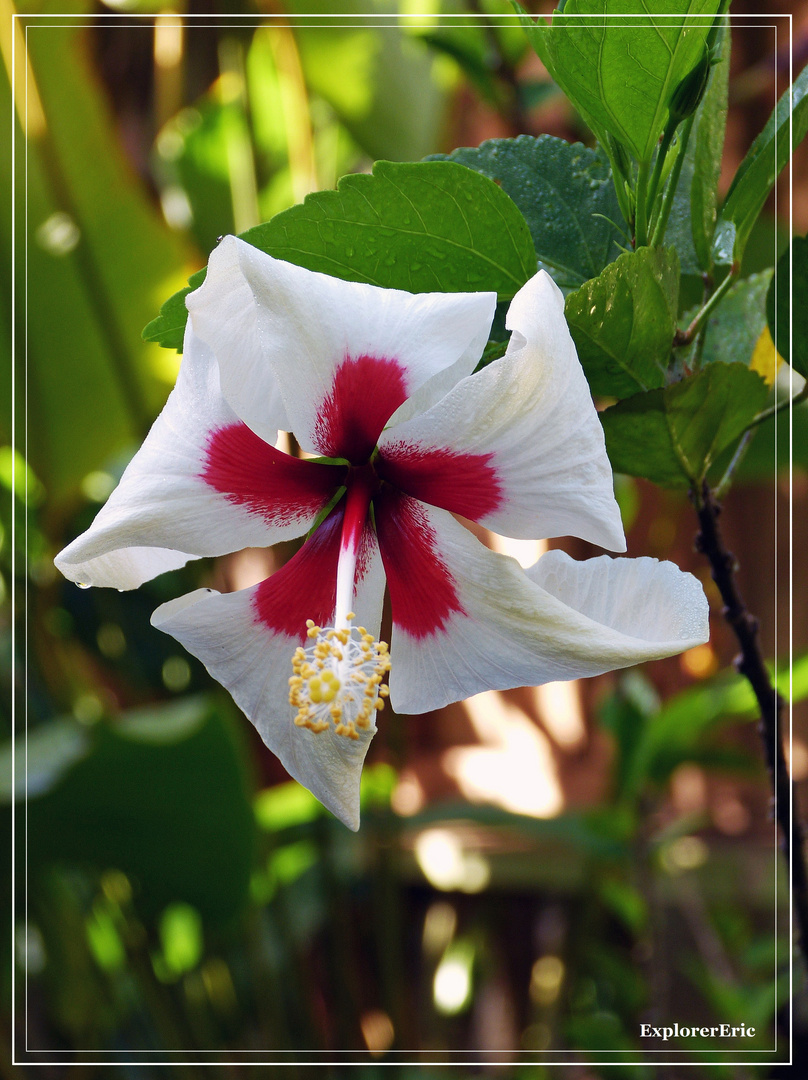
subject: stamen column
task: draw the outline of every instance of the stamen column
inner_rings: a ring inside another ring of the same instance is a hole
[[[353,627],[357,562],[372,496],[378,483],[371,466],[351,470],[349,474],[337,571],[334,627],[324,629],[307,620],[307,634],[310,644],[296,649],[292,661],[293,674],[289,681],[291,705],[297,710],[293,723],[316,733],[332,730],[336,734],[357,741],[364,732],[370,737],[375,730],[374,715],[388,695],[388,688],[381,683],[390,666],[387,644],[378,641],[362,627]]]
[[[372,492],[371,476],[355,468],[349,475],[337,574],[335,620],[335,630],[346,629],[350,623],[348,617],[354,607],[356,565],[359,548],[368,514]]]

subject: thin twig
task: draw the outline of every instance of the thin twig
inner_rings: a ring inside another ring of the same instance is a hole
[[[750,421],[749,428],[759,425],[769,419],[774,415],[790,407],[797,406],[808,400],[808,380],[800,391],[792,397],[783,399],[772,406],[764,410],[756,416]]]
[[[758,620],[749,613],[735,582],[736,560],[724,546],[718,523],[721,508],[709,486],[705,483],[697,498],[695,491],[691,493],[701,528],[696,538],[696,546],[710,562],[713,578],[724,602],[723,615],[731,627],[741,647],[741,652],[734,662],[737,670],[747,678],[754,692],[761,714],[760,728],[774,799],[774,808],[781,831],[783,852],[792,869],[792,893],[800,943],[804,953],[808,948],[808,878],[806,874],[803,831],[796,807],[792,807],[792,786],[785,759],[781,733],[783,699],[774,687],[763,659],[758,638]]]
[[[735,472],[742,462],[745,456],[755,432],[754,428],[750,427],[744,433],[723,476],[715,487],[713,493],[714,499],[719,502],[727,491],[734,477]]]
[[[658,148],[647,196],[648,208],[647,214],[649,221],[653,221],[655,203],[663,168],[676,128],[672,126],[666,128]]]
[[[692,128],[695,114],[692,114],[685,123],[681,131],[679,148],[668,179],[661,208],[655,220],[651,246],[655,247],[664,243],[666,229],[683,165]]]
[[[740,269],[740,265],[737,261],[732,263],[729,273],[695,316],[685,332],[677,329],[674,340],[674,347],[680,347],[690,344],[708,317],[723,298],[738,276]]]
[[[791,398],[786,398],[759,413],[750,423],[742,438],[724,475],[714,489],[713,493],[715,500],[720,501],[731,483],[734,473],[742,461],[758,426],[778,413],[790,407],[799,405],[808,400],[808,382],[807,380],[801,391]]]
[[[648,245],[648,196],[649,162],[640,162],[638,170],[636,193],[635,240],[637,248]]]

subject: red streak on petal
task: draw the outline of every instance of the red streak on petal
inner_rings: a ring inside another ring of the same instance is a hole
[[[389,588],[393,624],[416,639],[423,639],[442,630],[454,612],[465,613],[459,598],[455,580],[440,553],[437,534],[428,519],[426,510],[415,500],[387,486],[374,501],[378,539]]]
[[[314,442],[321,454],[331,457],[343,457],[357,465],[367,461],[388,419],[407,398],[405,371],[396,360],[363,355],[355,358],[346,357],[335,373],[331,389],[320,406],[314,432]]]
[[[355,579],[357,585],[363,581],[369,570],[377,550],[378,544],[377,538],[373,529],[367,524],[362,533],[358,550],[357,555]]]
[[[319,626],[327,626],[332,622],[335,606],[337,568],[344,511],[341,503],[288,562],[258,586],[253,597],[252,604],[256,619],[274,632],[283,633],[302,642],[306,639],[306,620],[311,619]]]
[[[501,483],[495,467],[491,464],[494,454],[478,454],[457,452],[444,448],[426,448],[405,443],[395,443],[383,448],[376,462],[376,469],[379,476],[415,498],[458,514],[474,521],[479,521],[500,507],[504,497]]]
[[[282,525],[313,517],[333,495],[344,479],[346,469],[291,457],[266,443],[243,423],[235,423],[213,432],[208,440],[207,455],[202,478],[215,490],[225,495],[229,501],[263,516],[270,525]]]
[[[319,627],[332,626],[336,603],[336,582],[346,504],[344,498],[289,561],[256,588],[252,603],[255,619],[274,632],[282,633],[303,643],[306,639],[306,621],[311,618]],[[375,548],[375,538],[366,524],[359,539],[355,579],[359,583],[368,571]]]
[[[350,468],[346,481],[347,491],[342,538],[342,549],[357,551],[368,517],[370,503],[372,496],[379,488],[379,483],[372,465]]]

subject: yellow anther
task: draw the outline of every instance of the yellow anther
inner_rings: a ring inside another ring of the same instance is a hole
[[[373,723],[374,710],[381,706],[383,697],[387,697],[387,688],[380,684],[391,665],[387,645],[376,641],[364,628],[320,628],[311,620],[307,620],[307,634],[312,643],[295,649],[292,659],[292,675],[289,680],[289,702],[296,711],[294,724],[316,733],[332,730],[335,734],[355,740],[360,737],[357,728],[361,731],[375,730]]]

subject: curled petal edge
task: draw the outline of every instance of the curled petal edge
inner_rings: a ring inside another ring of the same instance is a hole
[[[440,628],[421,638],[396,626],[395,606],[393,610],[391,701],[396,711],[418,714],[487,690],[512,688],[585,677],[673,655],[703,643],[709,638],[708,604],[699,581],[670,563],[648,558],[616,560],[606,555],[579,563],[560,551],[548,552],[526,572],[514,560],[489,550],[445,512],[429,507],[429,518],[436,540],[435,550],[456,584],[458,605]]]

